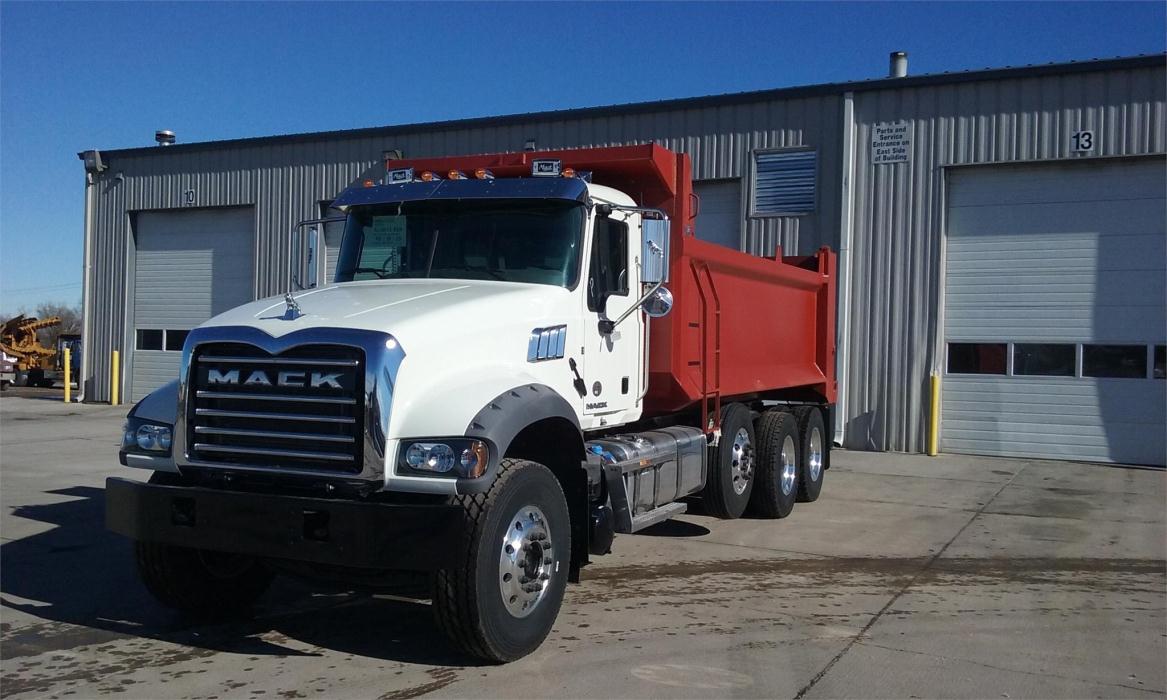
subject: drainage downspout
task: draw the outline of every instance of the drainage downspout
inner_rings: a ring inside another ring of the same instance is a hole
[[[90,314],[91,310],[90,293],[90,282],[92,245],[91,241],[94,215],[94,197],[95,175],[87,171],[86,176],[84,213],[83,258],[82,339],[82,350],[78,380],[78,390],[77,403],[84,402],[86,394],[86,387],[89,382],[89,358],[93,350],[90,335]]]
[[[849,389],[848,378],[851,326],[850,315],[853,268],[851,253],[854,234],[854,200],[852,196],[852,187],[855,170],[855,141],[854,92],[847,92],[843,94],[842,145],[842,161],[843,169],[841,185],[840,216],[840,239],[838,255],[839,277],[837,325],[837,374],[838,386],[833,442],[844,445],[846,423],[849,415],[848,408]]]

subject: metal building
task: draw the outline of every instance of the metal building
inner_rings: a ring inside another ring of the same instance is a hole
[[[1167,398],[1164,379],[1167,153],[1167,57],[1162,55],[897,78],[893,78],[647,103],[433,123],[86,153],[84,394],[87,401],[110,400],[110,351],[122,353],[121,395],[136,399],[175,374],[185,332],[221,309],[286,289],[291,226],[323,212],[334,195],[396,148],[411,157],[554,148],[655,143],[691,154],[701,203],[697,235],[756,254],[808,253],[824,243],[840,251],[839,354],[841,384],[839,436],[848,448],[923,452],[930,438],[930,376],[941,377],[939,431],[941,451],[1163,464]]]

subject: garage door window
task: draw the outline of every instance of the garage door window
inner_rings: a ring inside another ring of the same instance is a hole
[[[167,330],[155,329],[137,329],[136,334],[136,350],[181,351],[189,331],[176,329]]]
[[[186,338],[189,333],[189,330],[167,330],[165,333],[165,349],[169,351],[182,351]]]
[[[989,374],[1004,375],[1007,371],[1007,343],[949,343],[948,348],[948,372],[952,374]]]
[[[947,375],[995,375],[1043,377],[1157,379],[1167,379],[1167,359],[1164,345],[1117,344],[1029,343],[947,343]],[[1011,366],[1006,363],[1010,357],[1012,361]]]
[[[164,331],[160,330],[146,329],[139,329],[137,332],[136,349],[141,350],[163,350],[163,339]]]
[[[1014,361],[1013,375],[1030,376],[1064,376],[1073,377],[1076,373],[1076,346],[1072,344],[1019,344],[1014,345],[1013,357]]]
[[[1083,376],[1102,378],[1147,378],[1147,345],[1083,345]]]

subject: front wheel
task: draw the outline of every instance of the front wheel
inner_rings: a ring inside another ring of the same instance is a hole
[[[135,547],[139,574],[150,593],[164,605],[182,612],[202,617],[232,616],[245,613],[268,588],[274,576],[253,557],[147,542],[137,542]]]
[[[471,655],[496,663],[518,659],[536,650],[552,629],[564,596],[570,562],[570,521],[563,490],[553,473],[543,465],[525,460],[504,459],[494,483],[485,494],[463,495],[455,499],[463,508],[467,546],[461,566],[438,571],[434,579],[433,607],[437,625],[458,648]]]

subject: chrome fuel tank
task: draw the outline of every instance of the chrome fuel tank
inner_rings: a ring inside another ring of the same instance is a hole
[[[701,490],[704,485],[707,442],[701,430],[689,427],[668,427],[657,430],[605,437],[587,442],[587,449],[601,457],[606,464],[618,465],[622,471],[630,514],[634,517]]]

